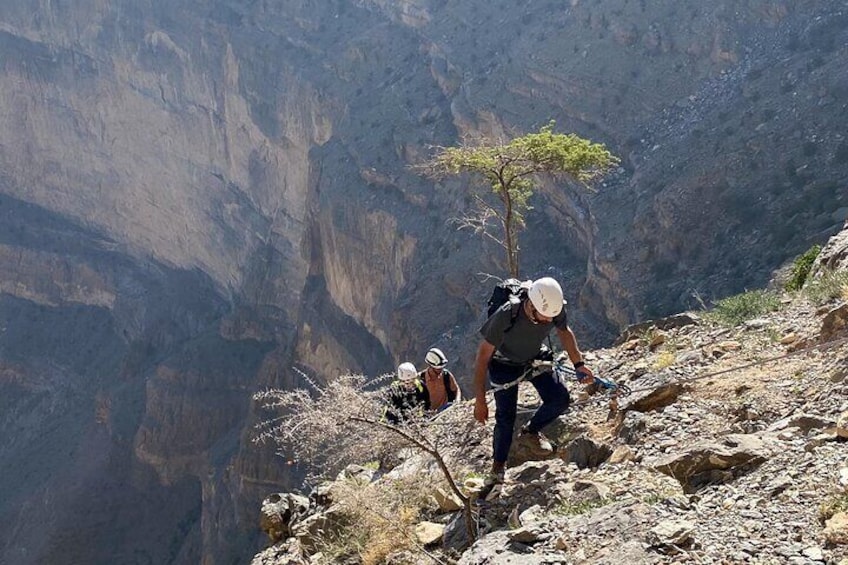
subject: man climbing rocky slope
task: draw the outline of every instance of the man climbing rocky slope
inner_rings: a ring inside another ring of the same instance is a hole
[[[601,396],[581,396],[575,383],[576,403],[551,436],[559,447],[544,458],[515,446],[502,491],[479,507],[480,538],[469,548],[441,489],[431,487],[426,494],[435,496],[414,521],[414,535],[407,532],[379,559],[364,559],[374,538],[360,537],[357,545],[328,557],[328,548],[339,550],[338,535],[334,546],[299,524],[327,512],[326,507],[303,498],[302,517],[288,518],[293,537],[277,536],[278,543],[254,559],[253,565],[331,561],[405,563],[448,563],[457,558],[460,564],[553,563],[633,564],[674,563],[848,564],[848,270],[815,273],[801,292],[747,293],[721,304],[710,313],[688,313],[628,328],[616,346],[587,354],[600,373],[627,384],[632,390],[613,415]],[[390,489],[403,474],[350,469],[321,493],[343,485],[360,493]],[[848,250],[848,230],[826,246],[817,263],[840,266]],[[474,470],[485,459],[490,429],[478,428],[477,446],[459,466]],[[284,519],[270,500],[264,508],[264,526]],[[471,419],[469,406],[451,412],[458,429]],[[522,388],[521,404],[530,407],[537,403],[532,387]],[[383,525],[388,530],[404,521],[396,514]],[[335,499],[337,517],[350,492]],[[480,479],[467,478],[465,487],[473,493]]]

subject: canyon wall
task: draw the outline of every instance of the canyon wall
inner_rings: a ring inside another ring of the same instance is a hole
[[[0,563],[241,563],[262,543],[255,520],[258,503],[266,493],[300,483],[304,470],[251,441],[263,413],[250,397],[267,386],[301,386],[295,367],[320,379],[351,371],[380,375],[404,359],[417,362],[431,344],[444,348],[466,387],[488,283],[479,273],[504,274],[499,250],[450,222],[470,209],[469,178],[431,182],[410,170],[438,145],[451,145],[475,135],[519,135],[556,119],[556,128],[603,142],[622,159],[621,167],[588,192],[564,179],[542,179],[521,245],[525,275],[553,274],[566,286],[573,324],[584,344],[603,343],[625,324],[764,284],[776,267],[838,230],[847,214],[848,5],[844,2],[751,0],[726,2],[608,0],[559,2],[350,0],[275,2],[259,0],[85,1],[9,0],[0,7],[0,539]]]

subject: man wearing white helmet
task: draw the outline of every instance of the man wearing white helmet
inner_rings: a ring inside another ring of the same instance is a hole
[[[568,325],[562,289],[557,281],[548,276],[534,281],[527,292],[527,297],[520,302],[516,313],[510,301],[504,304],[489,317],[480,330],[483,339],[477,351],[473,388],[475,395],[474,417],[478,421],[485,424],[489,414],[486,398],[486,373],[494,385],[501,385],[517,381],[541,351],[543,342],[551,330],[555,329],[563,348],[579,373],[584,384],[593,382],[592,370],[586,367],[575,337]],[[503,482],[504,469],[508,457],[517,412],[518,386],[513,386],[495,391],[495,425],[493,437],[493,458],[492,473],[487,479],[487,487]],[[567,387],[551,372],[534,377],[531,381],[543,402],[520,433],[534,439],[542,446],[550,446],[539,431],[567,409],[569,398]]]
[[[441,349],[435,347],[428,350],[425,358],[428,368],[417,375],[424,385],[426,392],[426,400],[428,409],[438,411],[452,403],[461,399],[461,393],[453,374],[445,368],[448,361]]]
[[[396,423],[414,416],[417,412],[422,414],[427,405],[423,383],[418,377],[418,371],[411,362],[404,362],[397,367],[397,380],[392,383],[389,392],[389,405],[385,411],[385,417],[391,423]]]
[[[419,373],[411,362],[405,362],[399,365],[397,371],[398,380],[393,383],[390,393],[391,408],[386,411],[386,418],[394,424],[403,419],[413,416],[416,412],[420,415],[427,411],[435,412],[443,409],[451,403],[460,399],[461,393],[454,377],[450,371],[445,368],[448,362],[443,352],[437,348],[431,348],[424,357],[428,367]]]

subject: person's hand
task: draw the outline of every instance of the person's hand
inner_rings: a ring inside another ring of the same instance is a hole
[[[580,383],[588,385],[594,383],[594,377],[593,373],[590,368],[585,365],[576,370],[577,377]]]
[[[485,398],[478,398],[475,400],[474,411],[474,416],[475,420],[482,424],[486,422],[488,418],[488,407]]]

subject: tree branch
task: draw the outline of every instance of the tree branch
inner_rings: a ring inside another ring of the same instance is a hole
[[[459,498],[464,505],[468,504],[469,499],[458,487],[450,471],[447,467],[438,449],[421,439],[413,436],[408,432],[389,423],[360,416],[351,416],[350,420],[380,427],[398,435],[434,458],[447,481],[451,489]]]

